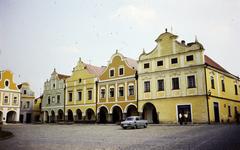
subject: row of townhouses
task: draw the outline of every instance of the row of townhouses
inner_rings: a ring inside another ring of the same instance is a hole
[[[44,91],[41,97],[34,99],[34,94],[30,89],[27,83],[16,86],[11,80],[5,80],[4,74],[0,80],[0,115],[3,121],[7,121],[14,118],[18,121],[19,117],[21,122],[37,121],[46,122],[61,122],[65,121],[74,122],[88,122],[111,123],[116,123],[124,119],[128,116],[138,115],[145,119],[150,123],[170,123],[177,124],[183,116],[185,122],[192,123],[222,123],[235,122],[239,120],[240,104],[240,79],[229,72],[204,53],[204,48],[202,44],[197,41],[189,43],[177,40],[178,36],[166,31],[155,40],[157,44],[155,48],[147,54],[144,50],[137,61],[127,57],[116,51],[111,57],[107,66],[98,67],[88,64],[79,59],[70,76],[58,73],[55,68],[50,77],[44,84]],[[5,104],[5,95],[4,90],[10,90],[9,101]],[[21,115],[18,114],[20,103],[19,105],[20,92],[21,94]],[[12,112],[14,115],[5,115]],[[23,108],[33,108],[26,110]],[[28,112],[32,112],[30,116]]]

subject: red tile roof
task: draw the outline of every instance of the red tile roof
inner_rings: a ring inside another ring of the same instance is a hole
[[[61,81],[62,78],[64,80],[70,77],[69,75],[59,74],[58,73],[58,77]]]
[[[131,58],[125,57],[125,59],[129,66],[130,66],[136,70],[137,70],[137,61]]]
[[[229,73],[229,72],[216,62],[212,59],[206,55],[204,55],[205,57],[205,64],[219,70],[225,72],[225,73]]]
[[[89,73],[94,74],[97,76],[100,76],[103,72],[106,67],[102,66],[104,67],[100,67],[94,66],[93,65],[84,63],[86,65],[86,69],[87,69]]]

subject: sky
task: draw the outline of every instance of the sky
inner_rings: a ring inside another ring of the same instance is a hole
[[[84,62],[99,66],[106,66],[111,56],[115,53],[116,49],[125,56],[137,59],[144,49],[148,53],[156,46],[155,39],[168,28],[169,31],[179,36],[178,41],[185,40],[187,43],[195,41],[195,36],[205,49],[205,54],[212,58],[226,69],[235,75],[240,76],[239,62],[240,56],[240,48],[238,47],[240,28],[240,0],[113,0],[8,0],[0,0],[0,70],[10,69],[14,74],[14,80],[19,84],[22,82],[29,82],[37,97],[42,93],[44,82],[49,78],[55,67],[58,73],[70,75],[77,62],[80,57]]]

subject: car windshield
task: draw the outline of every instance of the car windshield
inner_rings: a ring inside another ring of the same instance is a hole
[[[133,120],[133,118],[128,118],[125,120],[129,121]]]

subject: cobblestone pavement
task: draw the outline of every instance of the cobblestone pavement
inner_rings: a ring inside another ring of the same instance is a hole
[[[2,128],[5,130],[13,132],[15,136],[13,138],[2,141],[0,141],[0,150],[33,150],[37,149],[44,150],[62,150],[60,149],[75,150],[79,149],[86,150],[90,149],[99,150],[123,150],[128,149],[133,150],[138,149],[143,150],[147,150],[151,149],[156,150],[167,150],[180,149],[178,150],[193,149],[201,150],[209,149],[213,150],[214,149],[222,150],[229,149],[240,149],[240,126],[236,125],[205,125],[183,126],[168,126],[152,125],[145,129],[132,129],[124,130],[119,127],[121,126],[113,125],[88,125],[84,124],[62,125],[51,124],[39,125],[23,125],[20,124],[16,125],[7,125]]]

